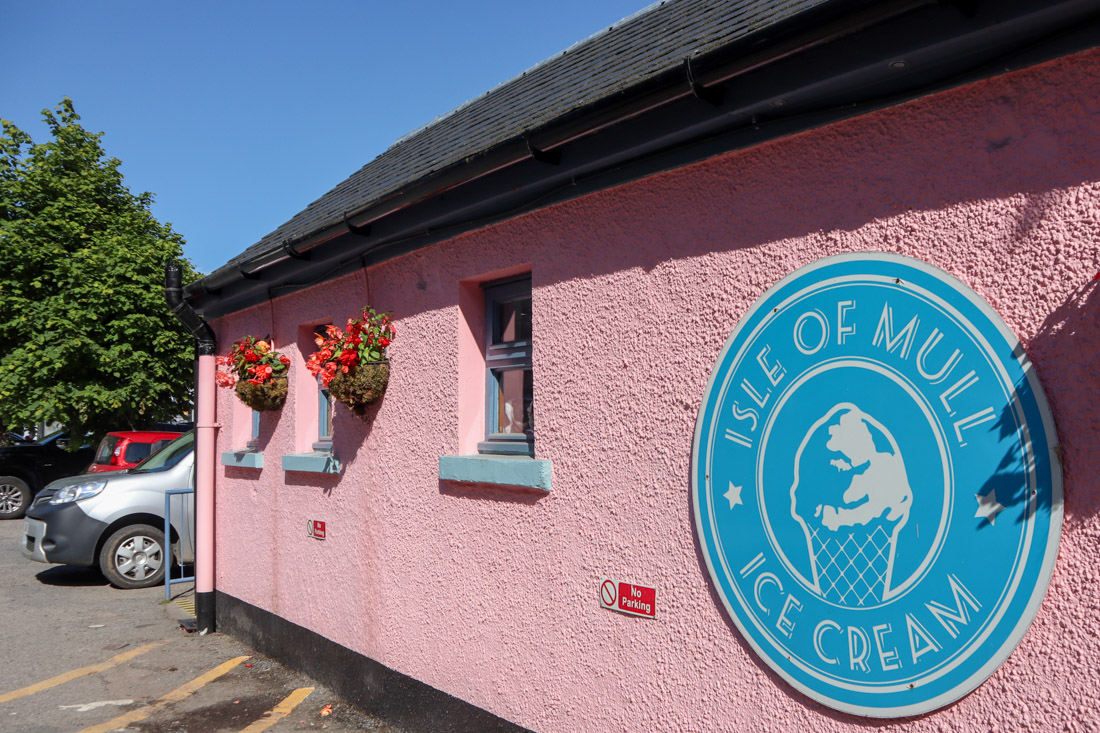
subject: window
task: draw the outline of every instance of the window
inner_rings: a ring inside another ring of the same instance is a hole
[[[331,448],[333,431],[332,426],[332,399],[328,389],[322,385],[320,374],[317,378],[318,394],[318,445],[314,446],[315,450]],[[314,333],[319,336],[325,336],[327,325],[321,325],[314,328]]]
[[[257,449],[259,445],[260,411],[255,410],[251,410],[251,430],[250,437],[246,444],[249,449]]]
[[[151,443],[129,442],[125,449],[123,458],[126,463],[137,463],[146,458],[151,453]]]
[[[526,278],[484,285],[486,303],[486,437],[478,446],[479,453],[492,453],[533,455],[534,449],[531,290],[531,279]]]
[[[318,413],[318,441],[331,441],[332,437],[332,400],[328,388],[321,385],[320,380],[318,380],[318,398],[319,402]]]
[[[93,462],[102,465],[109,465],[111,460],[114,449],[120,438],[117,436],[107,435],[102,439]]]

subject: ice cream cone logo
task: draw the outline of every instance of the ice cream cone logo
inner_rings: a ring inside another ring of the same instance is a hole
[[[879,604],[892,597],[892,578],[898,535],[908,520],[913,499],[902,452],[888,428],[850,402],[835,405],[809,428],[796,453],[794,479],[791,489],[791,514],[803,529],[810,560],[814,591],[829,601],[853,608]]]

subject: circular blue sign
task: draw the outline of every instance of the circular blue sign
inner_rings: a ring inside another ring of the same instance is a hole
[[[835,709],[867,716],[898,717],[935,710],[967,694],[993,673],[1021,640],[1045,593],[1057,554],[1062,519],[1062,490],[1054,426],[1041,387],[1019,342],[995,312],[961,281],[918,260],[882,253],[862,253],[822,259],[800,269],[771,288],[736,325],[711,376],[696,425],[692,475],[697,530],[711,577],[729,614],[759,656],[797,689]]]

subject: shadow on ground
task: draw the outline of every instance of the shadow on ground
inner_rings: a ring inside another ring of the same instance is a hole
[[[68,587],[91,586],[103,586],[107,585],[106,579],[98,569],[67,565],[58,565],[45,570],[35,575],[36,579],[43,583],[48,585]]]

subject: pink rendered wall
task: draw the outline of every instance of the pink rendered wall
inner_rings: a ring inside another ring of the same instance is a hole
[[[883,250],[918,257],[961,278],[989,302],[1022,339],[1042,378],[1056,418],[1064,458],[1065,522],[1060,554],[1047,598],[1019,648],[986,684],[948,709],[889,726],[906,730],[1082,730],[1100,724],[1100,596],[1099,381],[1100,343],[1097,247],[1100,242],[1100,54],[1093,51],[629,184],[479,231],[372,269],[218,321],[222,344],[245,333],[271,333],[296,361],[297,326],[329,315],[340,323],[366,302],[396,312],[400,333],[391,350],[393,374],[388,394],[369,423],[337,407],[334,446],[346,465],[341,477],[282,472],[278,456],[297,450],[303,400],[290,399],[281,413],[263,416],[264,470],[218,468],[217,587],[511,721],[542,731],[704,730],[844,730],[877,725],[824,709],[787,687],[756,658],[721,610],[698,549],[689,499],[690,452],[696,414],[713,362],[741,314],[774,282],[810,260],[846,251]],[[436,459],[469,448],[462,417],[478,411],[459,386],[460,343],[471,338],[460,311],[461,281],[526,263],[533,270],[537,455],[553,462],[553,487],[548,496],[439,482]],[[599,609],[596,592],[601,574],[658,587],[658,619],[650,622]],[[306,537],[306,519],[327,520],[329,536],[323,543]],[[221,392],[220,419],[232,414],[232,393]],[[218,450],[233,447],[224,429]]]

